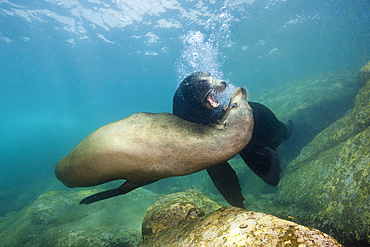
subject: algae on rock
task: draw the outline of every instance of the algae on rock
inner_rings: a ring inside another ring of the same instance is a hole
[[[330,234],[343,243],[352,246],[370,246],[370,124],[370,79],[362,87],[356,97],[353,111],[349,114],[333,123],[313,139],[307,146],[303,148],[300,155],[288,165],[288,168],[278,187],[278,199],[282,206],[281,214],[292,214],[300,224],[319,229]]]
[[[349,72],[328,72],[292,80],[282,85],[265,89],[258,93],[258,95],[251,95],[252,101],[256,101],[267,106],[273,111],[280,121],[285,122],[292,120],[294,124],[294,130],[292,135],[282,146],[289,150],[282,154],[290,159],[299,154],[300,149],[306,145],[319,133],[332,123],[346,114],[349,110],[353,108],[353,100],[358,91],[358,87],[355,73]]]
[[[194,189],[190,189],[185,192],[174,193],[162,197],[149,207],[144,217],[142,225],[143,240],[157,236],[159,232],[163,231],[170,227],[174,227],[182,222],[199,217],[221,208],[221,206],[207,197],[203,194]]]
[[[82,247],[93,246],[137,246],[141,241],[141,222],[146,210],[159,196],[142,188],[140,188],[126,195],[89,205],[79,205],[79,201],[83,198],[91,194],[101,191],[96,189],[70,192],[62,191],[53,191],[43,194],[34,202],[16,214],[6,217],[0,222],[0,246],[61,246],[59,247],[68,246]]]
[[[144,241],[141,247],[170,246],[220,246],[224,247],[233,246],[308,246],[343,246],[328,235],[317,230],[308,228],[289,221],[280,219],[270,215],[250,211],[234,207],[223,207],[204,216],[198,215],[193,215],[193,217],[188,217],[190,210],[184,210],[188,204],[192,206],[188,207],[193,210],[197,208],[196,202],[207,201],[201,205],[206,212],[220,207],[215,203],[209,203],[210,200],[195,190],[190,190],[184,193],[176,193],[176,195],[170,195],[160,199],[152,206],[148,210],[143,222],[143,226],[161,226],[161,230],[154,233],[150,231],[143,231],[144,235]],[[176,212],[176,218],[182,220],[177,220],[175,225],[171,217],[173,214],[168,215],[170,218],[166,221],[163,216],[168,211]],[[174,198],[175,202],[171,203]]]
[[[358,75],[358,77],[359,87],[362,88],[370,79],[370,60],[366,65],[362,67]]]

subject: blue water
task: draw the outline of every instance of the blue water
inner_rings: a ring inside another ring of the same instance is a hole
[[[126,117],[137,112],[172,112],[172,96],[181,80],[195,70],[206,70],[236,85],[246,86],[251,93],[296,78],[326,71],[348,70],[357,72],[370,58],[370,4],[367,0],[337,1],[309,0],[301,1],[286,0],[226,1],[170,1],[164,6],[158,1],[92,1],[52,0],[22,1],[6,0],[0,2],[0,112],[1,135],[0,140],[0,191],[19,194],[42,181],[54,177],[53,169],[57,161],[64,156],[86,136],[103,125]],[[190,37],[197,33],[204,38],[192,43]]]

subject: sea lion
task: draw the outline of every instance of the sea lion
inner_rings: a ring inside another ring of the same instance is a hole
[[[275,149],[285,140],[288,139],[292,131],[293,124],[290,120],[288,127],[278,120],[270,109],[260,103],[249,102],[254,113],[254,129],[252,139],[248,144],[240,153],[240,155],[250,168],[267,183],[276,186],[279,180],[279,175],[281,171],[279,157]],[[222,80],[214,77],[208,73],[200,71],[194,73],[183,80],[176,91],[173,100],[173,114],[189,121],[197,123],[208,124],[216,121],[222,114],[222,108],[217,100],[218,94],[224,91],[226,83]],[[236,173],[228,163],[226,162],[208,168],[207,171],[216,187],[220,192],[229,204],[238,207],[245,208],[243,202],[244,200]],[[205,105],[205,99],[211,99],[214,107],[212,108]]]
[[[226,161],[240,152],[252,137],[253,123],[253,115],[246,97],[248,92],[243,88],[237,88],[232,96],[228,108],[220,122],[208,126],[187,121],[168,113],[138,113],[119,121],[104,126],[92,133],[83,140],[66,156],[57,163],[55,169],[56,177],[68,187],[83,187],[92,186],[120,179],[126,179],[125,183],[116,189],[101,192],[83,199],[79,204],[87,204],[130,192],[134,189],[168,177],[188,175],[202,170]]]

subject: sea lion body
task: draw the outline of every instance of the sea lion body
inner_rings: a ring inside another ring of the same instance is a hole
[[[58,179],[69,187],[83,187],[96,185],[119,179],[127,179],[126,187],[131,187],[129,191],[140,186],[168,177],[188,175],[228,160],[240,152],[252,137],[253,125],[253,115],[246,98],[246,89],[238,88],[231,97],[230,104],[220,124],[209,126],[189,122],[168,113],[140,113],[134,114],[129,117],[102,127],[91,134],[80,143],[66,156],[57,163],[55,173]],[[119,192],[128,193],[124,189]]]

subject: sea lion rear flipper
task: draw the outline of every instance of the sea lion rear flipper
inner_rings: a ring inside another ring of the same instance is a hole
[[[229,204],[233,206],[246,209],[243,203],[245,199],[241,193],[241,189],[238,178],[236,173],[230,165],[226,162],[223,163],[209,168],[208,167],[207,171],[212,180],[214,184],[218,190]]]
[[[128,181],[127,181],[118,188],[105,191],[94,194],[83,199],[79,204],[90,204],[99,201],[107,199],[113,197],[125,194],[135,189],[153,182],[156,182],[154,181],[150,182],[141,184],[135,184]]]
[[[248,144],[239,154],[254,173],[257,175],[267,183],[273,186],[277,185],[280,179],[279,175],[282,171],[280,167],[280,162],[279,157],[277,153],[274,149],[268,147],[260,142],[254,142]]]

